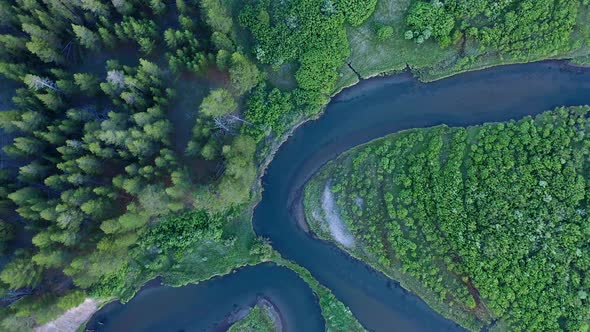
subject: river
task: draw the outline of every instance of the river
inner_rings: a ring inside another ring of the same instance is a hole
[[[262,180],[264,190],[261,201],[254,211],[254,227],[257,234],[270,239],[274,248],[287,258],[306,268],[341,301],[349,307],[364,327],[372,331],[461,331],[460,327],[435,312],[416,296],[403,289],[395,282],[327,242],[317,239],[302,230],[295,217],[301,210],[301,190],[306,181],[325,163],[350,148],[376,138],[404,129],[437,125],[463,126],[521,118],[560,106],[590,104],[590,69],[567,66],[559,61],[497,67],[459,75],[431,83],[421,83],[407,74],[370,79],[344,91],[333,99],[320,119],[306,123],[279,149]],[[96,315],[111,323],[110,330],[140,331],[189,331],[214,330],[233,309],[253,303],[253,294],[266,296],[273,300],[285,318],[287,331],[321,331],[325,325],[308,286],[289,279],[282,282],[276,278],[289,278],[285,268],[264,264],[242,269],[232,275],[177,289],[168,287],[152,288],[138,294],[132,301],[116,310],[104,309]],[[208,304],[211,317],[199,314],[202,307],[184,298],[193,297]],[[299,322],[311,323],[309,327],[300,327]],[[199,319],[210,323],[194,324]],[[236,306],[227,307],[230,301]],[[268,290],[278,284],[278,289]]]

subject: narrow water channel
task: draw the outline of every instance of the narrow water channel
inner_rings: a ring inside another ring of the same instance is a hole
[[[309,286],[292,270],[269,263],[242,268],[238,272],[221,277],[214,278],[205,282],[177,288],[166,286],[146,287],[129,302],[124,305],[117,302],[106,306],[94,316],[87,326],[88,331],[113,331],[172,332],[205,331],[222,332],[228,328],[228,316],[238,316],[241,309],[252,307],[261,296],[267,299],[279,309],[282,322],[288,327],[288,331],[324,331],[324,323],[317,300]]]
[[[306,181],[325,163],[350,148],[376,138],[404,129],[437,125],[463,126],[521,118],[560,106],[590,104],[590,69],[571,67],[559,62],[538,63],[498,67],[459,75],[432,83],[421,83],[406,74],[368,80],[346,90],[333,99],[323,116],[318,120],[305,124],[280,148],[262,180],[264,190],[261,201],[254,211],[254,226],[257,234],[270,239],[274,248],[284,256],[305,267],[351,309],[364,327],[371,331],[461,331],[460,327],[435,312],[416,296],[404,290],[395,282],[348,255],[333,245],[315,238],[300,228],[295,217],[300,209],[300,192]],[[248,305],[254,291],[265,295],[266,289],[252,284],[252,271],[267,268],[263,265],[241,270],[227,278],[220,278],[178,289],[158,288],[140,293],[129,303],[112,313],[105,310],[96,315],[106,320],[122,323],[111,323],[112,330],[139,331],[192,331],[211,330],[213,325],[190,323],[201,319],[219,322],[232,311],[224,297],[229,297],[236,306]],[[290,318],[285,324],[288,331],[322,331],[324,324],[318,314],[317,301],[301,301],[294,293],[309,299],[310,289],[290,281],[274,280],[280,276],[270,275],[263,281],[289,291],[277,305],[282,312],[289,312]],[[199,306],[183,299],[190,290],[190,296],[207,302],[212,317],[199,314]],[[220,281],[223,285],[223,294],[213,291]],[[310,327],[302,328],[298,323],[316,321]],[[287,309],[307,305],[301,310]],[[234,288],[245,291],[232,293]],[[147,305],[160,302],[159,306]]]

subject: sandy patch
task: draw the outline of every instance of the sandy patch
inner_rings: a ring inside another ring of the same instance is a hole
[[[80,325],[89,320],[98,308],[98,302],[92,299],[86,299],[83,303],[78,306],[68,310],[59,317],[52,321],[34,329],[37,332],[73,332],[77,330]]]
[[[337,208],[334,199],[334,195],[330,188],[330,181],[328,181],[325,186],[322,196],[322,208],[324,212],[325,218],[328,223],[330,232],[334,239],[347,248],[350,248],[354,246],[354,239],[347,229],[345,225],[341,219]]]

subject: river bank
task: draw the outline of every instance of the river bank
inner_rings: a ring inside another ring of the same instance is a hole
[[[274,317],[290,330],[320,331],[325,328],[317,299],[305,281],[289,269],[270,263],[264,263],[259,265],[245,267],[227,275],[211,279],[207,283],[191,284],[181,288],[164,286],[142,290],[128,304],[113,303],[94,316],[87,328],[99,331],[146,331],[179,330],[220,331],[229,327],[230,323],[243,315],[242,309],[250,308],[259,302],[262,296],[272,303],[277,313]],[[301,321],[300,317],[310,317]],[[285,282],[290,287],[284,287]]]
[[[75,331],[88,320],[100,307],[100,303],[93,299],[87,298],[81,304],[76,307],[69,309],[58,318],[34,329],[35,332],[48,332],[71,331]]]

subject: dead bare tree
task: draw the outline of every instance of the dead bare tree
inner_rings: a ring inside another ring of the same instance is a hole
[[[27,74],[25,77],[24,82],[28,85],[30,89],[37,91],[43,88],[46,88],[56,92],[60,92],[61,90],[57,87],[56,83],[49,79],[35,75]]]
[[[214,117],[213,119],[216,129],[219,129],[227,133],[232,133],[234,129],[238,122],[240,122],[250,126],[256,126],[248,121],[243,119],[238,115],[232,113],[217,117]]]

